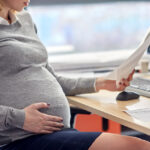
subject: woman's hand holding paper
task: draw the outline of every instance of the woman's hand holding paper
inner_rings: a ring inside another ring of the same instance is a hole
[[[95,88],[96,86],[96,91],[99,92],[97,91],[102,90],[117,91],[123,91],[126,87],[130,85],[130,81],[132,80],[134,72],[134,69],[132,72],[128,77],[129,78],[123,79],[120,81],[118,87],[116,84],[116,80],[108,80],[104,78],[100,77],[96,79]]]

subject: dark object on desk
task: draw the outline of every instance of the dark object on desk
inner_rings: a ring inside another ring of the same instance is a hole
[[[136,93],[132,92],[128,92],[122,91],[124,92],[119,93],[116,98],[116,100],[122,101],[126,101],[136,99],[140,98],[138,97],[140,96]]]

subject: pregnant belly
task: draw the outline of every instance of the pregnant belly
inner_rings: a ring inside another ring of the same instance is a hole
[[[68,102],[66,97],[61,87],[58,82],[54,80],[53,82],[48,80],[42,80],[40,81],[36,81],[20,82],[16,84],[12,84],[8,86],[7,85],[7,90],[4,90],[0,91],[0,104],[3,105],[10,106],[15,108],[22,109],[30,105],[31,104],[41,102],[45,102],[50,104],[50,107],[47,109],[42,109],[38,111],[51,115],[59,116],[63,118],[63,122],[65,127],[69,127],[70,117],[70,110]]]

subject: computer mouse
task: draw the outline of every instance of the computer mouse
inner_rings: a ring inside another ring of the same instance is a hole
[[[116,100],[122,101],[126,101],[136,99],[140,98],[139,97],[139,95],[138,94],[133,92],[128,92],[124,91],[122,92],[121,92],[117,95]]]

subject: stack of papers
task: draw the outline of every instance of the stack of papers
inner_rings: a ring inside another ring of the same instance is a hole
[[[150,122],[150,108],[141,108],[143,109],[138,109],[128,110],[124,111],[133,117],[141,121],[148,122]]]

